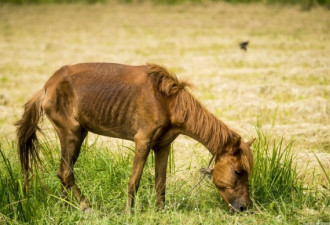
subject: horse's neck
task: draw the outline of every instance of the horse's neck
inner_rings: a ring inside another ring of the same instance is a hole
[[[190,112],[186,116],[184,124],[182,134],[189,136],[196,140],[202,144],[214,155],[221,151],[226,144],[233,138],[234,132],[228,128],[228,126],[220,120],[219,120],[207,110],[203,106],[197,102]]]

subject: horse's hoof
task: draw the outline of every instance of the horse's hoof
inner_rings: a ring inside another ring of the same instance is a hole
[[[92,208],[88,207],[89,208],[86,208],[82,211],[86,214],[89,215],[93,213],[94,211]]]
[[[80,209],[84,212],[90,211],[93,209],[90,208],[88,203],[84,201],[83,201],[81,202],[80,203]]]
[[[133,211],[131,207],[127,207],[124,212],[125,212],[125,214],[129,215],[133,213]]]

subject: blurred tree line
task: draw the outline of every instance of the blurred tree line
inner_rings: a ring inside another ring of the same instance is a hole
[[[151,2],[159,4],[178,4],[186,2],[200,3],[209,1],[210,2],[222,2],[220,1],[231,3],[246,3],[244,4],[252,3],[275,4],[289,4],[300,5],[303,10],[308,10],[316,6],[324,6],[330,9],[330,0],[0,0],[0,5],[1,3],[22,4],[32,4],[63,3],[85,3],[89,4],[100,3],[112,2],[125,3],[134,3]]]

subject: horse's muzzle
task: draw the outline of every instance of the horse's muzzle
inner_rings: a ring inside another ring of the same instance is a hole
[[[229,204],[230,210],[229,209],[230,213],[238,212],[239,213],[243,212],[247,210],[248,206],[239,199],[237,199],[233,201],[232,204]]]

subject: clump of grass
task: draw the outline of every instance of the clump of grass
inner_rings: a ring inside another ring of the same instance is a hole
[[[0,159],[1,163],[0,184],[0,211],[2,215],[7,219],[15,221],[31,221],[33,213],[34,205],[31,198],[30,199],[31,195],[27,195],[25,194],[22,180],[18,178],[19,176],[19,167],[13,166],[0,147]]]
[[[282,137],[279,141],[271,140],[271,136],[257,127],[256,129],[257,133],[257,139],[254,145],[254,157],[255,163],[251,181],[250,180],[253,198],[256,203],[262,206],[268,206],[270,209],[274,207],[276,202],[284,201],[286,202],[291,201],[295,194],[302,194],[303,190],[303,182],[298,178],[298,174],[296,166],[294,162],[292,151],[292,143],[284,145]]]
[[[267,132],[263,131],[258,124],[256,127],[257,140],[253,147],[255,164],[250,181],[250,186],[252,194],[252,198],[255,204],[256,208],[282,215],[290,220],[294,219],[294,214],[305,208],[311,208],[319,210],[320,214],[325,215],[328,207],[330,198],[329,197],[328,189],[326,188],[322,190],[317,184],[310,186],[304,184],[303,176],[299,176],[299,171],[306,171],[307,165],[298,166],[292,151],[293,143],[291,142],[285,145],[283,137],[279,140],[272,140],[271,135],[271,129]],[[318,161],[320,166],[323,170],[325,172],[324,168],[320,161]]]

